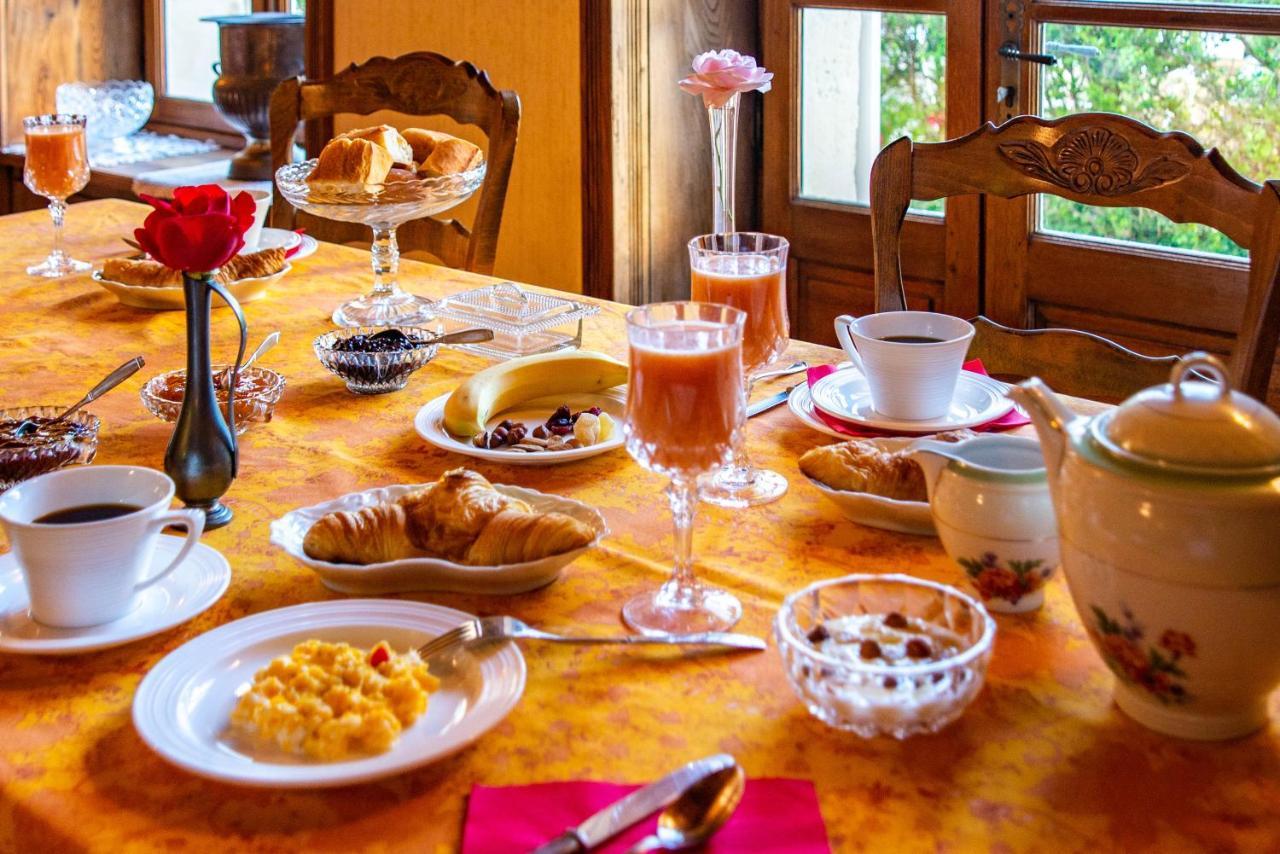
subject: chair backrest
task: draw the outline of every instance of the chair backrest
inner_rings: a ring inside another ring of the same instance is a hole
[[[991,376],[1009,382],[1017,382],[1032,376],[1040,377],[1055,390],[1101,402],[1116,403],[1145,388],[1167,382],[1172,368],[1180,359],[1175,356],[1156,357],[1139,354],[1100,336],[1081,331],[1057,329],[1010,329],[983,316],[971,320],[975,327],[975,335],[968,352],[969,358],[978,358]]]
[[[282,82],[273,93],[270,106],[271,143],[273,170],[292,161],[294,136],[299,121],[325,118],[344,113],[366,115],[384,109],[415,116],[447,116],[459,123],[477,126],[488,138],[486,176],[480,190],[474,223],[470,231],[455,220],[423,219],[406,224],[397,231],[401,251],[423,249],[450,266],[487,274],[492,272],[506,193],[517,140],[521,106],[516,92],[496,89],[483,71],[466,61],[455,62],[436,53],[416,52],[394,58],[376,57],[345,69],[326,81],[309,81],[297,77]],[[320,219],[295,211],[275,189],[271,225],[290,229],[302,222],[314,236],[339,242],[369,241],[368,228]]]
[[[1046,192],[1088,205],[1114,207],[1137,206],[1154,210],[1177,222],[1194,222],[1213,227],[1250,251],[1249,285],[1243,318],[1231,357],[1232,384],[1257,397],[1265,398],[1280,329],[1280,180],[1258,185],[1238,175],[1215,150],[1206,151],[1195,139],[1182,132],[1163,133],[1131,118],[1107,113],[1080,113],[1052,120],[1022,115],[997,126],[990,123],[963,137],[945,142],[916,144],[904,136],[882,150],[871,169],[871,203],[877,311],[905,309],[899,251],[903,221],[910,202],[977,193],[1009,198]]]

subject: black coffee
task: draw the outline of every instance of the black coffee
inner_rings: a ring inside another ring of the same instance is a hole
[[[918,344],[923,344],[942,343],[945,339],[927,336],[900,335],[882,337],[877,339],[886,342],[895,343]]]
[[[89,504],[59,510],[46,514],[33,521],[39,524],[73,524],[99,521],[116,518],[142,510],[141,506],[122,504]]]

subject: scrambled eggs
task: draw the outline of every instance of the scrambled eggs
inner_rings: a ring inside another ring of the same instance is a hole
[[[373,754],[388,751],[402,731],[426,711],[428,694],[439,685],[415,651],[396,655],[385,641],[367,652],[347,644],[308,640],[296,646],[290,655],[278,657],[256,674],[248,692],[241,697],[231,715],[232,724],[259,739],[273,742],[288,753],[324,760],[342,759],[351,754]]]

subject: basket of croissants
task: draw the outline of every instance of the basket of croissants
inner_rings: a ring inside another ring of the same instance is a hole
[[[356,493],[289,513],[271,524],[271,541],[318,574],[325,585],[337,591],[365,595],[426,590],[505,594],[524,592],[552,582],[559,572],[607,533],[605,521],[597,510],[577,501],[511,485],[494,485],[475,471],[459,468],[447,472],[432,484],[390,486]]]

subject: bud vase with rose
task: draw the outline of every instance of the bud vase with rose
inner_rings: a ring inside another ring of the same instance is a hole
[[[175,482],[177,496],[189,507],[204,510],[207,530],[230,522],[233,512],[220,501],[238,473],[238,448],[234,430],[235,389],[247,342],[247,325],[237,300],[213,278],[216,271],[244,247],[244,234],[254,221],[255,201],[244,191],[233,197],[216,185],[178,187],[172,201],[142,196],[154,209],[134,235],[139,245],[159,263],[182,273],[186,316],[187,358],[186,383],[181,410],[165,457],[164,470]],[[210,326],[212,297],[215,292],[233,311],[239,323],[239,350],[229,378],[225,419],[217,404],[210,350]]]

